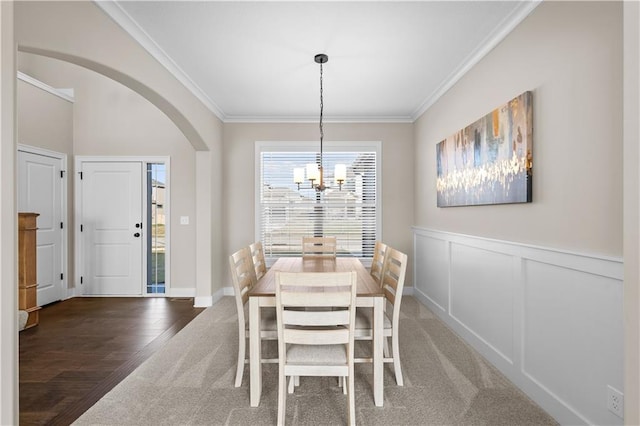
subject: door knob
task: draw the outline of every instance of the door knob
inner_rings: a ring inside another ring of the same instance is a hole
[[[140,237],[140,233],[136,232],[135,234],[134,232],[134,237]]]

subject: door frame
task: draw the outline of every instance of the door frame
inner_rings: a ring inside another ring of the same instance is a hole
[[[69,214],[68,203],[68,191],[69,179],[67,163],[67,154],[24,144],[17,144],[16,156],[19,151],[27,153],[49,157],[56,159],[61,160],[61,170],[64,174],[64,178],[62,184],[61,198],[63,227],[62,232],[61,262],[63,278],[61,282],[62,287],[61,300],[65,300],[73,296],[75,293],[74,289],[69,288],[69,272],[68,268],[69,250],[69,244],[68,237],[69,231],[73,225],[73,221]]]
[[[142,288],[141,297],[169,297],[171,288],[170,277],[171,250],[170,235],[171,222],[170,195],[170,156],[74,156],[74,213],[75,239],[74,292],[74,296],[83,296],[84,292],[80,281],[83,273],[84,259],[83,241],[79,226],[82,222],[82,193],[80,177],[83,163],[95,162],[134,163],[141,163],[143,200],[141,200],[142,206],[142,217],[147,218],[148,207],[146,197],[146,189],[148,185],[146,166],[150,163],[164,163],[166,170],[165,211],[166,222],[165,227],[165,294],[147,293],[147,264],[149,260],[147,254],[148,247],[146,237],[142,242]],[[95,296],[90,297],[110,297],[108,296]]]

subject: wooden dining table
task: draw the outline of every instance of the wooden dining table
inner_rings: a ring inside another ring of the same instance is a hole
[[[262,376],[260,324],[261,307],[275,307],[275,276],[278,271],[301,272],[334,272],[357,271],[356,307],[373,307],[373,343],[372,354],[373,376],[373,392],[375,405],[379,407],[383,406],[383,317],[384,295],[379,285],[371,276],[360,261],[356,258],[316,258],[287,257],[279,258],[249,292],[249,325],[250,401],[251,407],[257,407],[260,402],[262,387]]]

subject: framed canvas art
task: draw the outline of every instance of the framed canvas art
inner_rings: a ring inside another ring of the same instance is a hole
[[[442,207],[532,202],[532,149],[533,117],[532,92],[527,91],[487,114],[483,117],[437,144],[436,149],[437,171],[437,206]]]

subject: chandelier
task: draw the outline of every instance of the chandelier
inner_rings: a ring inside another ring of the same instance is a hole
[[[320,139],[320,149],[319,164],[311,163],[306,165],[306,179],[310,181],[311,188],[319,192],[323,192],[327,187],[324,182],[323,155],[323,137],[324,139],[323,124],[323,64],[329,60],[327,54],[317,54],[314,58],[315,62],[320,64],[320,117],[319,121]],[[336,164],[334,174],[335,181],[339,186],[340,191],[346,177],[346,165],[342,164]],[[305,168],[294,168],[294,181],[300,190],[300,185],[304,182]]]

